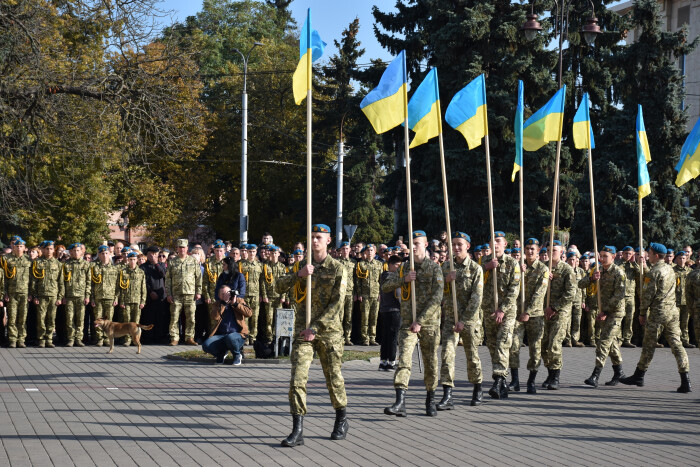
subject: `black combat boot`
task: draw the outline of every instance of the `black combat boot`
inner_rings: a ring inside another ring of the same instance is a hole
[[[543,388],[547,389],[551,382],[553,377],[553,370],[547,368],[548,374],[547,378],[545,380],[542,385],[542,389]]]
[[[433,390],[431,391],[427,391],[426,400],[426,415],[433,417],[437,416],[437,413],[435,399],[435,391]]]
[[[597,388],[599,379],[602,370],[603,369],[599,367],[595,367],[592,374],[589,378],[584,381],[585,384]]]
[[[401,417],[406,417],[405,399],[406,389],[400,388],[396,388],[396,399],[395,403],[391,406],[384,409],[384,413],[388,415],[393,415]]]
[[[333,430],[331,434],[331,440],[341,440],[345,439],[349,426],[347,419],[347,415],[346,408],[342,408],[340,409],[336,409],[336,417]]]
[[[620,383],[627,385],[636,385],[640,387],[644,387],[644,376],[646,372],[636,368],[634,374],[629,377],[621,377],[619,380]]]
[[[470,405],[473,406],[477,406],[482,404],[483,397],[482,388],[482,384],[477,382],[474,386],[472,399]]]
[[[453,388],[451,386],[443,385],[443,397],[439,403],[437,403],[436,408],[439,411],[451,410],[455,407],[452,398],[452,392]]]
[[[618,384],[621,378],[625,378],[626,377],[622,369],[621,363],[620,365],[613,365],[614,374],[612,379],[604,384],[607,386],[614,386]]]
[[[492,387],[489,391],[489,395],[494,399],[501,399],[503,381],[502,377],[498,376],[497,375],[494,379],[494,383]]]
[[[284,447],[293,447],[297,446],[304,445],[303,434],[303,415],[293,415],[293,428],[291,434],[285,439],[280,443]]]
[[[535,382],[537,372],[536,370],[534,371],[530,371],[529,377],[527,383],[527,393],[530,394],[536,394],[537,392]]]
[[[512,377],[510,384],[507,387],[508,391],[510,391],[519,392],[520,390],[519,377],[518,368],[512,368],[510,369]]]
[[[558,370],[552,370],[552,378],[550,383],[547,387],[547,389],[552,390],[557,390],[559,389],[559,385],[560,369],[556,369]]]
[[[681,386],[677,388],[677,392],[680,393],[687,393],[691,392],[691,386],[689,378],[689,373],[687,372],[683,372],[685,373],[680,373],[681,379]]]
[[[501,381],[500,390],[501,391],[500,396],[501,399],[507,399],[508,397],[508,384],[504,375],[500,377]]]

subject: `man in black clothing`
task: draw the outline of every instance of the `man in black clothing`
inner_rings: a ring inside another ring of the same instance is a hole
[[[147,300],[141,316],[141,324],[147,325],[154,324],[154,331],[150,333],[144,333],[141,338],[141,342],[145,344],[166,344],[170,341],[169,334],[169,326],[170,320],[169,307],[165,299],[165,275],[166,271],[165,264],[158,262],[159,248],[155,246],[151,246],[146,249],[147,261],[141,267],[146,275]]]
[[[380,292],[380,298],[378,320],[379,321],[378,328],[380,332],[380,362],[379,369],[384,371],[395,370],[397,365],[396,360],[398,333],[401,324],[400,303],[397,294],[397,290],[390,292]],[[380,284],[384,282],[389,273],[397,271],[402,261],[399,256],[394,255],[389,258],[387,262],[387,266],[388,270],[383,272],[380,277]]]

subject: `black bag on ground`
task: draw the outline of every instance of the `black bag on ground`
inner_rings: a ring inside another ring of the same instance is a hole
[[[261,339],[257,339],[253,345],[255,353],[255,357],[258,359],[268,359],[274,357],[274,348],[272,343],[265,342]]]

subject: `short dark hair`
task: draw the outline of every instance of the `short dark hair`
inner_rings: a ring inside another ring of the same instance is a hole
[[[400,263],[404,260],[397,255],[392,255],[387,261],[388,264],[391,265],[395,264]]]

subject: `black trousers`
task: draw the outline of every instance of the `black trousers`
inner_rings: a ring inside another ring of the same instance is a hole
[[[380,355],[380,360],[396,361],[398,338],[398,333],[401,323],[400,311],[380,311],[378,314],[378,329],[381,340]]]

